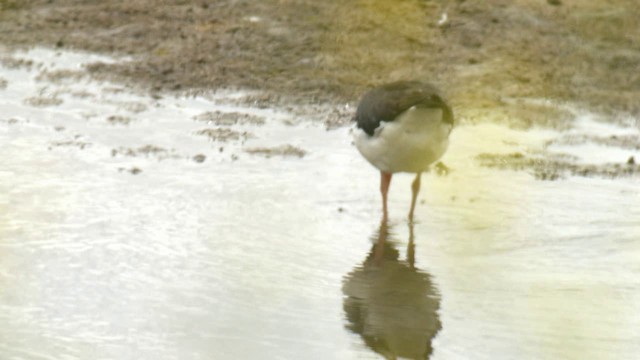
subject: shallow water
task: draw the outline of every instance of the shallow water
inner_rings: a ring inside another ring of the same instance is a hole
[[[567,153],[589,162],[623,161],[640,151],[595,144],[546,144],[568,134],[540,129],[517,131],[490,124],[457,127],[452,134],[450,150],[442,160],[452,170],[448,176],[425,173],[414,227],[405,221],[410,199],[410,176],[395,176],[391,188],[389,229],[381,229],[377,173],[356,153],[347,128],[331,130],[281,109],[261,109],[237,105],[234,99],[244,94],[222,93],[208,96],[155,98],[136,94],[115,84],[97,83],[82,77],[48,81],[36,78],[44,70],[82,70],[82,63],[115,60],[80,53],[59,53],[38,49],[10,56],[36,61],[32,66],[0,66],[0,75],[8,84],[0,93],[0,300],[0,354],[3,359],[362,359],[401,356],[441,359],[635,359],[640,350],[640,190],[637,177],[613,179],[568,177],[555,181],[539,181],[525,171],[501,171],[480,167],[474,156],[483,153]],[[639,135],[637,126],[603,124],[588,114],[578,116],[570,133],[593,135]],[[251,154],[247,149],[292,145],[307,152],[305,157]],[[232,124],[199,120],[198,115],[217,110],[241,119]],[[232,137],[212,139],[197,132],[213,128],[214,137],[224,133]],[[193,160],[196,155],[205,155],[204,163]]]

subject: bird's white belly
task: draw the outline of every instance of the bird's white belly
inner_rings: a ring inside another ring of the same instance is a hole
[[[448,138],[452,125],[442,122],[442,111],[438,109],[432,109],[412,107],[400,115],[392,122],[382,122],[380,127],[376,129],[374,135],[370,136],[360,129],[356,129],[355,140],[355,145],[363,156],[373,165],[380,170],[388,173],[403,172],[411,172],[415,173],[427,170],[428,166],[439,159],[444,153],[448,146]]]

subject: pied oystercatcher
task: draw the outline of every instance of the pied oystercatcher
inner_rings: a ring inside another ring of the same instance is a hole
[[[363,96],[357,108],[355,119],[357,127],[354,139],[355,145],[364,158],[379,170],[381,175],[381,189],[383,205],[383,221],[387,220],[387,194],[393,173],[401,172],[417,173],[412,185],[412,201],[408,219],[412,221],[417,195],[420,188],[420,174],[444,154],[448,146],[448,138],[454,124],[453,114],[451,108],[432,84],[416,81],[401,81],[391,83],[372,89]]]

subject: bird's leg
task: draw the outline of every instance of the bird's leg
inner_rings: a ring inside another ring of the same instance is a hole
[[[383,222],[386,222],[388,218],[387,201],[387,196],[392,176],[392,174],[381,171],[381,181],[380,190],[382,195],[383,205]]]
[[[419,193],[420,188],[420,184],[421,172],[417,173],[415,178],[412,184],[412,199],[411,206],[408,218],[411,223],[413,220],[413,216],[416,202],[418,193]]]

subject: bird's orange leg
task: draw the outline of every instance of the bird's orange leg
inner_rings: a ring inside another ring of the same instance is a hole
[[[380,190],[382,195],[383,205],[383,222],[386,222],[388,218],[387,201],[387,196],[392,176],[392,174],[390,173],[382,172],[381,170],[381,181]]]
[[[413,216],[416,202],[418,193],[420,189],[420,185],[421,173],[417,173],[415,178],[412,184],[412,199],[411,206],[408,218],[411,223],[413,220]]]

